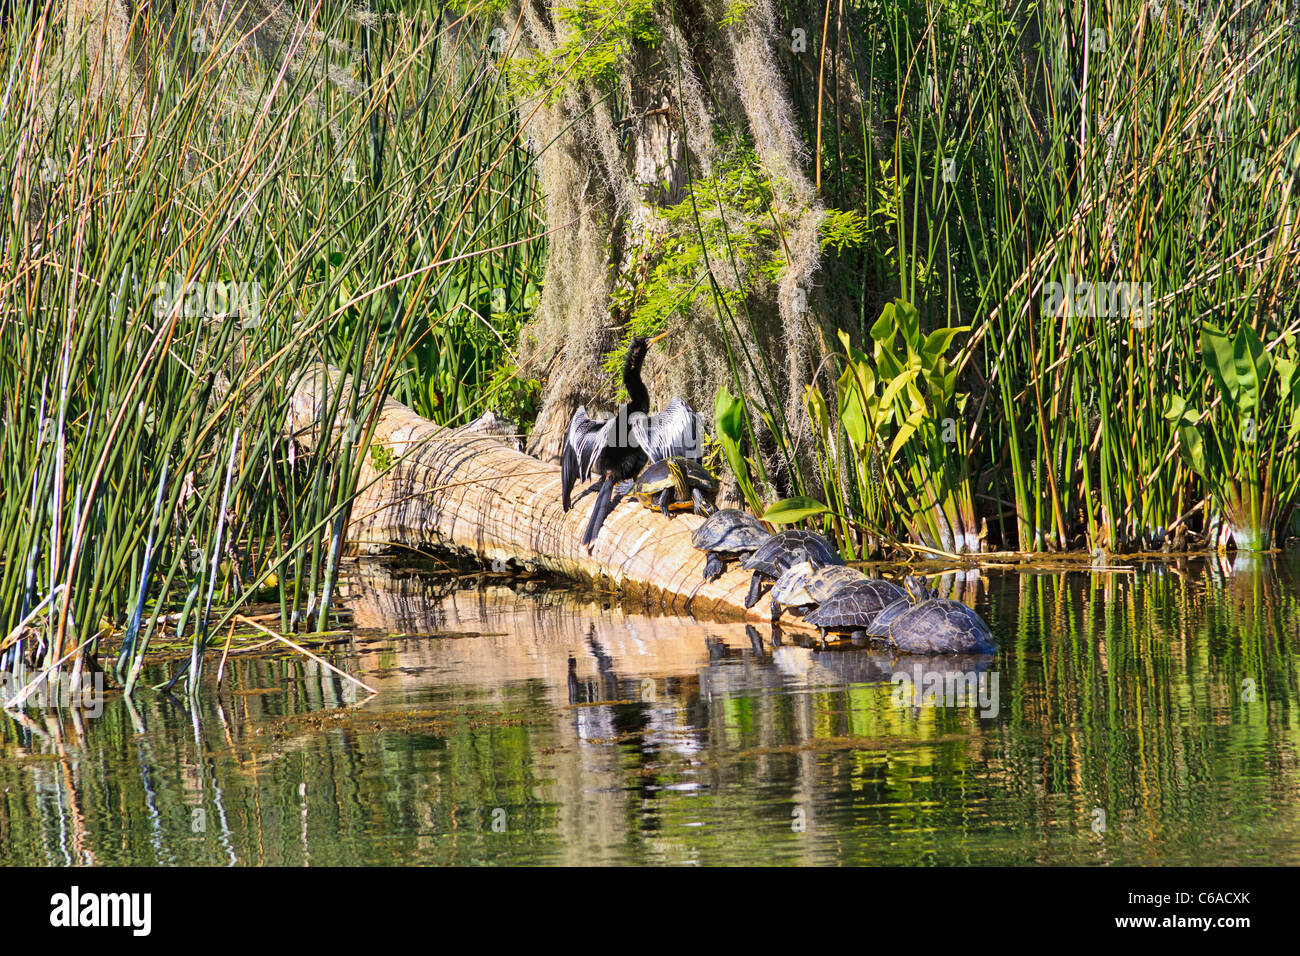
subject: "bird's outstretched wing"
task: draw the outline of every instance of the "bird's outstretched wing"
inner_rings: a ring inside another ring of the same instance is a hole
[[[584,406],[579,406],[572,417],[567,433],[562,458],[562,504],[565,511],[569,510],[571,491],[577,480],[586,480],[590,477],[596,461],[606,443],[606,432],[614,420],[594,419],[588,416]]]
[[[629,423],[634,437],[652,463],[672,457],[699,459],[704,455],[704,427],[699,415],[682,399],[675,397],[659,412],[649,416],[633,415]]]

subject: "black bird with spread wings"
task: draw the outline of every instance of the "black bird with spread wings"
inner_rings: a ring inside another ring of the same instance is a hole
[[[592,419],[581,405],[571,419],[562,456],[562,507],[570,511],[572,489],[577,480],[601,479],[601,485],[583,536],[583,544],[590,548],[612,507],[614,486],[618,482],[636,477],[645,465],[675,456],[698,458],[703,455],[703,430],[697,414],[682,399],[674,398],[656,415],[649,415],[649,394],[641,378],[641,369],[649,347],[668,334],[664,333],[652,339],[636,336],[629,345],[623,373],[623,381],[629,396],[628,402],[620,405],[614,417],[607,419]]]

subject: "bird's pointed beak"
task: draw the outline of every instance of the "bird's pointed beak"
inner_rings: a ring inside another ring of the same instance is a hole
[[[669,335],[672,329],[669,329],[647,341],[647,346],[652,346]]]

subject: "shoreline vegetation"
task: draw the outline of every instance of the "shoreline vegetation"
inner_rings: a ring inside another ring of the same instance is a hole
[[[1103,10],[1003,2],[482,0],[291,4],[262,0],[133,5],[38,0],[4,7],[0,142],[7,184],[0,274],[0,676],[19,691],[57,670],[75,680],[101,667],[130,695],[152,644],[191,648],[166,685],[195,692],[247,604],[273,605],[281,633],[328,631],[358,494],[401,463],[400,442],[377,436],[389,397],[440,427],[494,420],[541,461],[553,461],[572,408],[617,405],[616,370],[632,337],[672,332],[645,372],[654,399],[680,394],[705,416],[724,495],[778,525],[824,531],[852,562],[1065,563],[1110,568],[1169,554],[1277,551],[1300,535],[1300,18],[1284,4],[1119,2]],[[290,427],[302,375],[323,363],[340,371],[308,434]]]

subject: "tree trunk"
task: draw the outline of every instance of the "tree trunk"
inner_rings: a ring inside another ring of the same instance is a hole
[[[690,237],[694,222],[723,219],[738,241],[754,238],[760,254],[741,268],[726,258],[726,243],[711,250],[682,287],[703,292],[665,320],[674,333],[666,350],[653,350],[645,368],[654,406],[680,395],[711,421],[716,392],[722,384],[743,395],[764,470],[776,485],[764,491],[781,494],[788,463],[775,453],[763,416],[779,422],[794,446],[812,447],[803,394],[824,354],[826,337],[818,327],[821,293],[812,280],[820,264],[819,228],[825,213],[805,169],[808,163],[781,55],[789,44],[788,32],[777,24],[771,0],[753,0],[734,23],[723,0],[678,0],[652,8],[654,42],[630,37],[618,64],[617,79],[591,78],[570,69],[541,93],[521,99],[518,112],[536,158],[550,236],[545,282],[537,314],[521,336],[522,365],[544,382],[543,402],[528,450],[544,460],[556,460],[574,407],[600,408],[616,402],[615,382],[603,365],[607,353],[632,336],[642,294],[648,281]],[[613,31],[592,29],[589,36],[559,13],[575,9],[571,0],[522,0],[505,22],[522,24],[507,54],[526,70],[575,41],[584,44],[608,38]],[[744,155],[771,196],[761,213],[716,202],[727,190],[699,191],[699,185]],[[617,309],[610,301],[615,289],[632,290],[632,306]],[[672,226],[663,215],[672,206],[692,212]],[[778,278],[764,273],[759,263],[780,261]],[[715,288],[734,297],[721,308]]]

